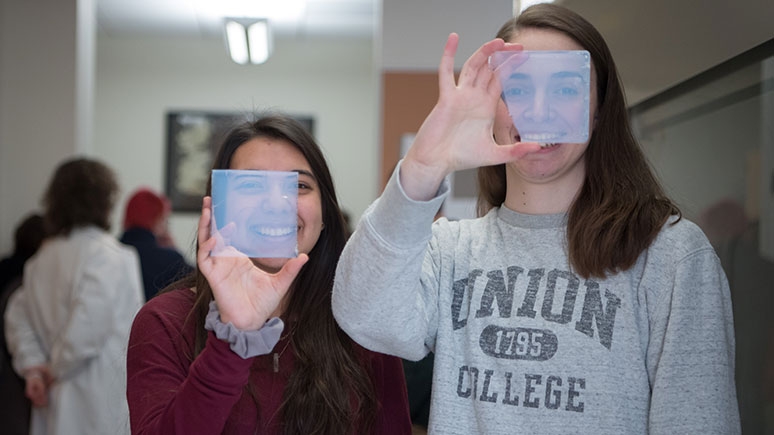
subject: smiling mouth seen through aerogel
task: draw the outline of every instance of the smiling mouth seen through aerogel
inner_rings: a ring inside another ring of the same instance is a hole
[[[283,237],[292,233],[297,229],[294,227],[271,227],[254,225],[249,227],[250,232],[257,234],[261,236],[270,237]]]
[[[549,148],[558,145],[558,141],[555,139],[559,139],[560,135],[544,133],[542,134],[531,134],[517,137],[518,141],[527,142],[538,142],[541,149]]]
[[[532,142],[538,142],[542,149],[552,147],[558,144],[557,139],[560,139],[561,135],[550,133],[539,133],[537,134],[530,134],[522,136],[522,140]]]

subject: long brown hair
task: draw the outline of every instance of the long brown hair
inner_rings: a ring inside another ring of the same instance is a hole
[[[610,51],[601,35],[588,21],[567,8],[552,4],[539,4],[528,8],[519,15],[506,22],[496,36],[508,42],[523,28],[538,28],[558,31],[572,38],[590,53],[597,77],[597,102],[596,125],[584,156],[586,171],[584,182],[568,213],[567,235],[568,253],[572,265],[577,273],[586,278],[593,276],[600,277],[630,268],[641,254],[652,242],[671,214],[681,216],[678,207],[668,198],[653,172],[631,130],[623,89]],[[478,212],[480,216],[505,202],[506,186],[505,165],[478,168],[479,187]]]
[[[332,178],[321,150],[313,138],[297,120],[281,114],[271,114],[235,127],[224,140],[215,158],[213,169],[229,169],[233,154],[244,143],[257,137],[285,140],[296,147],[308,161],[320,190],[324,228],[306,263],[291,286],[289,304],[283,318],[290,319],[298,325],[290,338],[296,356],[295,369],[288,382],[278,414],[282,416],[284,434],[322,434],[369,433],[375,421],[378,404],[369,373],[369,362],[363,349],[355,344],[338,326],[334,319],[331,308],[331,295],[336,265],[346,240],[347,232],[335,192]],[[207,335],[204,325],[209,304],[213,299],[211,288],[205,277],[197,269],[191,277],[170,287],[179,288],[183,285],[196,286],[197,297],[189,317],[195,323],[194,356],[199,354],[205,346]],[[208,184],[207,194],[212,190]]]

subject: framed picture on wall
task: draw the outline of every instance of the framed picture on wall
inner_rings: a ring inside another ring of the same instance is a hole
[[[236,125],[253,118],[254,114],[182,110],[167,112],[166,119],[167,151],[166,176],[166,195],[170,198],[173,212],[199,212],[201,208],[201,199],[205,194],[212,164],[218,147],[230,129]],[[302,124],[314,135],[314,119],[308,116],[293,116]]]

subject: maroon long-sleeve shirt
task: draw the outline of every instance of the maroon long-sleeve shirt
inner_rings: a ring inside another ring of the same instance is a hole
[[[294,358],[292,349],[285,349],[287,337],[276,344],[275,351],[281,352],[278,374],[273,371],[272,354],[243,359],[230,350],[228,343],[219,340],[210,332],[205,349],[190,363],[194,333],[193,323],[184,321],[194,302],[195,294],[186,288],[158,295],[143,306],[133,322],[127,358],[127,396],[129,405],[132,434],[279,434],[282,419],[277,413],[286,383],[293,369]],[[371,376],[380,405],[373,434],[411,434],[411,428],[404,375],[400,358],[371,352]],[[248,379],[253,393],[247,390]]]

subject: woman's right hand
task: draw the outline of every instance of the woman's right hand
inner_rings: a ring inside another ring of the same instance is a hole
[[[262,270],[254,264],[250,258],[238,252],[234,252],[234,256],[211,256],[210,252],[222,241],[220,234],[210,235],[210,226],[212,215],[211,198],[207,196],[203,200],[202,213],[198,226],[198,235],[199,245],[197,253],[197,262],[199,269],[210,284],[223,323],[231,323],[240,330],[258,330],[281,306],[282,301],[294,279],[309,258],[305,253],[287,261],[280,271],[275,274],[271,274]]]
[[[455,84],[454,69],[454,58],[458,44],[458,36],[452,32],[447,41],[439,68],[439,100],[420,128],[401,166],[400,180],[406,194],[414,200],[427,200],[434,196],[444,177],[454,171],[504,163],[539,149],[538,143],[521,143],[506,145],[498,145],[493,138],[493,125],[497,104],[501,91],[500,84],[488,62],[490,54],[501,50],[517,51],[523,48],[517,44],[507,44],[501,39],[492,40],[481,46],[465,63],[461,71],[459,79]]]

